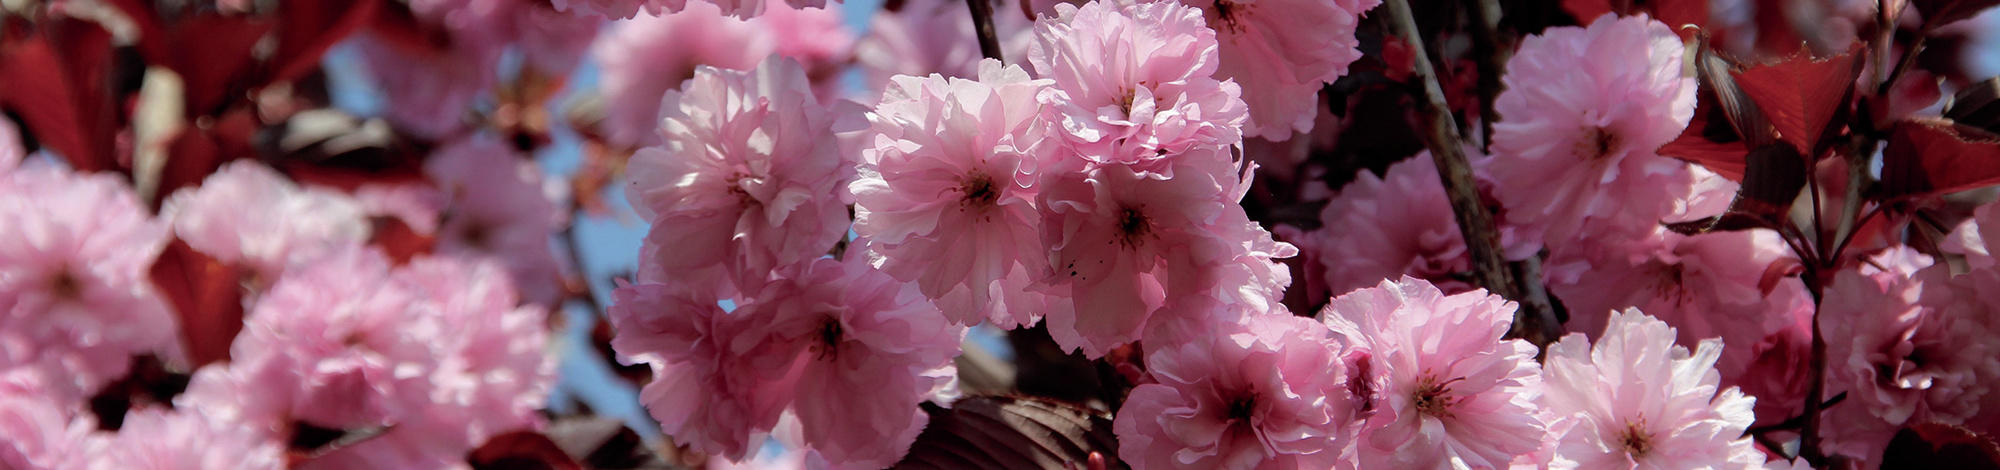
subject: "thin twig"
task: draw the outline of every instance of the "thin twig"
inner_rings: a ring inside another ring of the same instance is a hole
[[[1005,60],[997,38],[997,34],[994,26],[992,4],[987,0],[966,0],[972,17],[983,57],[997,60],[1005,64]]]
[[[1499,119],[1493,103],[1504,86],[1501,78],[1505,65],[1511,54],[1511,49],[1503,44],[1499,23],[1502,12],[1498,0],[1465,0],[1476,18],[1472,22],[1476,38],[1473,53],[1477,58],[1478,85],[1480,94],[1480,143],[1483,151],[1490,146],[1493,133],[1493,123]]]
[[[1456,124],[1447,105],[1435,70],[1426,52],[1414,56],[1415,75],[1423,88],[1421,95],[1416,97],[1417,108],[1424,121],[1426,146],[1431,152],[1472,259],[1475,276],[1486,289],[1518,301],[1530,302],[1499,250],[1498,235],[1492,216],[1481,202]],[[1547,305],[1522,304],[1516,315],[1512,334],[1542,347],[1555,339],[1556,332],[1552,309]],[[1396,34],[1411,45],[1413,51],[1426,51],[1407,0],[1386,0],[1387,20]]]

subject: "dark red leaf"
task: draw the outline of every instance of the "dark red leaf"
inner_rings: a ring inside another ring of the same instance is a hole
[[[295,80],[318,67],[321,56],[332,46],[375,18],[382,2],[378,0],[289,0],[278,5],[278,46],[271,62],[271,73],[262,80],[266,83]]]
[[[165,63],[172,53],[175,44],[155,7],[155,2],[148,0],[106,0],[109,4],[119,10],[136,27],[138,34],[137,42],[134,46],[149,63]]]
[[[1825,147],[1822,141],[1830,127],[1838,128],[1835,117],[1848,106],[1854,82],[1860,71],[1863,43],[1857,41],[1847,51],[1829,58],[1814,58],[1810,50],[1802,46],[1799,51],[1775,63],[1756,65],[1731,71],[1732,78],[1750,100],[1754,102],[1776,131],[1778,138],[1791,144],[1808,158],[1816,159]]]
[[[646,444],[643,439],[621,421],[600,416],[561,418],[550,424],[544,434],[568,455],[580,461],[589,468],[666,468],[668,464]]]
[[[1618,13],[1622,15],[1633,15],[1644,13],[1682,32],[1682,25],[1705,26],[1708,22],[1708,6],[1706,0],[1563,0],[1561,7],[1580,23],[1587,24],[1606,13]],[[1686,34],[1692,34],[1693,29],[1688,29]]]
[[[240,283],[244,273],[238,268],[224,264],[195,250],[175,237],[163,250],[150,269],[149,275],[156,288],[167,298],[174,309],[181,328],[183,343],[192,365],[199,366],[227,359],[232,340],[242,328],[243,314]]]
[[[474,470],[581,470],[581,466],[545,435],[533,431],[517,431],[496,436],[468,454],[467,461]]]
[[[53,20],[37,35],[23,37],[0,44],[0,107],[19,116],[25,128],[37,141],[61,154],[76,168],[83,171],[103,171],[118,166],[113,150],[113,136],[117,126],[108,80],[111,58],[111,36],[96,24],[77,20]]]
[[[1882,457],[1881,468],[1885,470],[1898,469],[2000,469],[2000,450],[1991,439],[1961,427],[1938,423],[1923,423],[1905,427],[1892,438]]]
[[[1882,158],[1881,180],[1875,187],[1875,196],[1880,200],[1924,197],[2000,184],[2000,135],[1941,119],[1899,120],[1891,130]]]
[[[912,446],[908,455],[893,468],[903,469],[948,468],[959,469],[1060,469],[1083,468],[1096,464],[1106,468],[1126,468],[1125,464],[1117,460],[1116,441],[1112,432],[1110,416],[1076,405],[1037,398],[981,396],[959,399],[950,410],[926,405],[931,420]]]
[[[2000,133],[2000,76],[1979,82],[1959,91],[1941,115],[1946,118],[1960,124],[1981,128],[1990,132]]]
[[[185,84],[186,111],[190,119],[200,116],[220,114],[225,104],[232,99],[241,100],[244,92],[249,90],[256,63],[252,50],[270,31],[271,23],[242,16],[227,16],[210,14],[184,18],[173,25],[172,42],[179,45],[200,44],[200,47],[173,47],[168,56],[154,63],[169,66],[181,76]]]
[[[436,242],[435,235],[420,233],[398,218],[379,216],[371,219],[372,227],[370,244],[379,247],[395,263],[399,265],[406,263],[417,256],[431,253]]]
[[[1806,185],[1806,168],[1804,159],[1788,144],[1772,143],[1751,151],[1746,158],[1746,166],[1741,188],[1727,211],[1707,230],[1724,231],[1779,227],[1783,224],[1792,204]]]
[[[1911,69],[1897,80],[1888,91],[1870,102],[1872,123],[1892,122],[1906,117],[1910,117],[1936,103],[1943,96],[1938,77],[1927,71],[1919,69]]]
[[[1693,118],[1680,136],[1657,150],[1659,154],[1701,165],[1733,181],[1742,181],[1745,164],[1744,159],[1749,149],[1725,114],[1712,88],[1704,87],[1699,93]]]
[[[1924,28],[1928,30],[1973,17],[1984,10],[2000,4],[2000,0],[1911,0],[1910,2],[1922,16],[1924,20]]]

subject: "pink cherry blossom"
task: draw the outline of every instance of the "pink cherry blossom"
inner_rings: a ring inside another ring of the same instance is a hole
[[[882,270],[901,280],[915,283],[956,323],[973,324],[989,320],[1000,326],[1033,324],[1046,300],[1027,289],[1031,281],[1049,269],[1037,226],[1035,171],[1049,151],[1036,94],[1047,86],[1047,80],[1032,80],[1018,67],[987,60],[978,80],[898,76],[869,118],[873,125],[867,135],[873,147],[862,149],[860,176],[850,186],[856,201],[855,233],[869,239],[870,256],[880,256]]]
[[[222,262],[247,266],[264,282],[275,281],[288,267],[314,260],[342,247],[367,241],[371,231],[365,207],[358,200],[333,191],[297,185],[264,164],[248,160],[229,163],[205,179],[199,187],[177,191],[162,204],[161,218],[172,223],[175,235],[194,249]]]
[[[899,460],[928,420],[916,405],[950,386],[955,374],[952,358],[958,354],[965,327],[953,325],[912,286],[856,261],[821,259],[781,269],[775,280],[742,305],[736,313],[747,321],[760,323],[747,338],[760,342],[747,364],[797,364],[789,390],[812,391],[795,395],[790,409],[799,419],[801,440],[826,459],[842,467],[882,467]]]
[[[239,470],[287,468],[283,444],[253,430],[237,427],[231,423],[215,420],[197,410],[168,411],[158,408],[132,410],[126,414],[122,425],[116,434],[103,440],[92,454],[87,468],[108,470],[116,469],[195,470],[220,469]]]
[[[790,396],[782,386],[762,387],[764,382],[780,382],[789,370],[788,363],[759,370],[740,365],[745,346],[733,346],[748,324],[724,312],[712,296],[666,285],[645,283],[620,286],[614,293],[615,301],[607,312],[615,333],[611,346],[629,363],[648,363],[655,379],[641,390],[640,399],[665,433],[693,449],[729,460],[743,460],[775,425]],[[752,372],[745,374],[725,374],[739,369]]]
[[[1373,415],[1364,423],[1357,451],[1363,468],[1503,468],[1518,456],[1537,451],[1547,427],[1537,414],[1542,383],[1534,345],[1520,339],[1502,339],[1512,322],[1516,304],[1501,297],[1477,291],[1448,296],[1423,280],[1406,277],[1335,297],[1317,316],[1341,338],[1367,348],[1370,354],[1362,388],[1373,391]]]
[[[750,73],[702,67],[684,92],[669,92],[662,106],[664,146],[646,148],[631,158],[627,194],[635,209],[652,224],[647,243],[660,251],[642,259],[641,271],[658,271],[674,277],[715,284],[718,292],[750,288],[774,267],[821,256],[843,236],[848,226],[846,183],[854,172],[833,141],[833,114],[815,101],[800,67],[790,59],[771,58]]]
[[[166,239],[166,228],[149,217],[137,197],[118,177],[108,174],[77,174],[48,161],[30,161],[10,173],[0,174],[0,230],[0,333],[0,372],[18,368],[39,370],[54,380],[46,392],[67,400],[81,400],[107,382],[123,375],[135,354],[156,353],[171,357],[180,351],[174,317],[151,284],[148,272]]]
[[[1988,203],[1975,209],[1971,217],[1952,230],[1939,244],[1942,251],[1962,256],[1970,270],[1991,270],[1996,264],[1996,259],[1986,240],[1991,239],[2000,240],[2000,203]]]
[[[86,457],[91,431],[95,429],[95,423],[87,417],[72,417],[73,408],[63,399],[48,395],[37,386],[25,388],[18,387],[16,383],[0,382],[0,468],[26,470],[63,469],[79,467]]]
[[[468,137],[440,148],[425,162],[425,172],[450,198],[450,204],[439,230],[438,253],[474,256],[490,256],[503,261],[526,300],[540,304],[553,304],[562,294],[562,272],[551,248],[551,238],[566,222],[566,216],[545,193],[541,172],[534,162],[493,137],[481,135]]]
[[[1753,421],[1753,400],[1734,387],[1723,389],[1714,366],[1724,345],[1717,339],[1705,339],[1692,352],[1676,343],[1674,328],[1633,308],[1614,314],[1594,346],[1585,335],[1571,333],[1549,347],[1544,372],[1547,388],[1542,402],[1558,420],[1552,424],[1558,444],[1550,468],[1572,469],[1649,468],[1688,469],[1730,468],[1747,469],[1762,468],[1764,456],[1743,432]]]
[[[1873,256],[1860,269],[1839,272],[1828,289],[1819,319],[1827,342],[1827,397],[1846,392],[1845,404],[1828,409],[1827,420],[1844,424],[1822,428],[1827,449],[1856,458],[1873,459],[1880,455],[1893,433],[1907,423],[1930,422],[1960,423],[1980,411],[1981,399],[1992,391],[1991,382],[2000,376],[1999,342],[1993,337],[1988,319],[1992,312],[1981,291],[2000,285],[2000,280],[1977,274],[1950,279],[1948,268],[1909,248],[1898,246]]]
[[[575,69],[598,34],[604,20],[592,16],[571,14],[558,11],[547,1],[517,1],[511,2],[509,33],[521,52],[525,65],[542,73],[555,76],[565,76]]]
[[[660,15],[667,8],[680,9],[686,4],[686,0],[552,0],[552,6],[559,11],[594,13],[612,19],[625,19],[634,17],[643,9],[648,15]]]
[[[1320,269],[1323,286],[1333,295],[1375,285],[1384,280],[1407,275],[1426,280],[1447,292],[1462,292],[1474,288],[1462,274],[1471,270],[1470,258],[1431,155],[1426,151],[1390,166],[1381,176],[1363,170],[1321,209],[1323,228],[1306,236],[1314,238],[1309,254],[1317,263],[1308,269]],[[1533,253],[1538,248],[1503,228],[1502,243],[1509,253]]]
[[[744,20],[727,17],[715,5],[697,0],[678,12],[656,16],[642,15],[630,20],[615,22],[589,52],[602,72],[598,89],[605,99],[605,116],[599,127],[607,139],[618,145],[634,148],[659,144],[661,98],[694,76],[698,65],[734,70],[751,70],[775,49],[775,40],[768,29]]]
[[[1157,179],[1123,166],[1109,166],[1085,172],[1067,172],[1051,175],[1042,181],[1040,201],[1042,240],[1046,244],[1052,272],[1046,273],[1043,288],[1053,299],[1044,319],[1055,342],[1066,350],[1081,349],[1087,357],[1098,357],[1117,345],[1136,340],[1151,316],[1167,304],[1168,290],[1177,277],[1195,276],[1199,269],[1189,248],[1211,240],[1214,221],[1230,206],[1220,195],[1233,180],[1183,164],[1172,179]]]
[[[1112,2],[1091,2],[1080,7],[1058,4],[1056,17],[1039,19],[1029,58],[1037,74],[1053,80],[1053,87],[1042,93],[1048,119],[1060,129],[1056,134],[1075,157],[1064,157],[1070,163],[1139,165],[1143,171],[1162,171],[1172,168],[1162,164],[1196,148],[1222,148],[1239,143],[1246,112],[1237,83],[1213,79],[1218,63],[1215,33],[1204,24],[1200,10],[1174,3],[1148,3],[1122,7]]]
[[[1180,316],[1202,326],[1182,341],[1157,341],[1149,336],[1145,363],[1155,382],[1134,387],[1114,421],[1121,458],[1137,469],[1197,468],[1353,468],[1352,448],[1359,404],[1347,384],[1349,361],[1365,360],[1366,354],[1332,338],[1332,332],[1323,324],[1279,310],[1274,312],[1220,314],[1189,311]],[[1203,296],[1174,307],[1199,310],[1229,308]]]
[[[21,142],[19,132],[12,121],[0,117],[0,175],[3,175],[16,167],[25,156],[25,152]]]
[[[1559,247],[1585,235],[1602,236],[1611,233],[1646,233],[1674,210],[1676,201],[1690,191],[1693,181],[1685,163],[1656,155],[1653,150],[1675,138],[1693,115],[1695,79],[1682,76],[1683,43],[1670,27],[1643,16],[1621,17],[1606,14],[1585,27],[1556,27],[1526,38],[1507,66],[1505,88],[1494,104],[1501,118],[1493,127],[1493,160],[1488,170],[1497,183],[1496,194],[1512,224],[1539,229],[1549,247]]]
[[[1729,375],[1742,370],[1754,359],[1752,345],[1794,324],[1793,312],[1811,309],[1811,300],[1802,282],[1772,274],[1772,266],[1798,262],[1776,232],[1768,230],[1721,231],[1687,236],[1659,229],[1650,236],[1632,240],[1590,240],[1555,249],[1545,265],[1550,293],[1560,299],[1571,314],[1565,329],[1595,338],[1615,311],[1635,307],[1675,326],[1682,346],[1692,346],[1705,339],[1721,337],[1725,343],[1742,346],[1723,353],[1719,368]]]
[[[1215,30],[1220,46],[1218,74],[1242,84],[1242,97],[1248,104],[1249,118],[1244,127],[1244,134],[1274,140],[1288,140],[1294,132],[1310,132],[1318,108],[1320,88],[1346,74],[1348,65],[1362,57],[1355,33],[1363,13],[1380,4],[1380,0],[1181,0],[1186,4],[1202,8],[1208,26]]]
[[[951,78],[976,78],[983,58],[970,13],[965,2],[905,2],[898,10],[878,13],[869,25],[866,34],[856,43],[854,54],[871,87],[888,85],[892,76],[941,74]],[[1020,10],[1019,0],[1007,0],[993,3],[995,30],[1007,63],[1018,64],[1028,57],[1029,45],[1034,42],[1033,25],[1030,18],[1014,13]]]
[[[805,68],[816,94],[823,104],[831,104],[849,88],[842,79],[851,62],[857,40],[837,4],[832,8],[808,8],[793,6],[779,0],[769,0],[770,6],[763,14],[752,21],[771,35],[774,48],[771,53],[799,61]]]

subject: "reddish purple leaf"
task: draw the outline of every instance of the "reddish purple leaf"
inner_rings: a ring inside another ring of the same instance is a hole
[[[270,75],[263,79],[264,84],[297,79],[319,66],[320,57],[331,47],[375,18],[382,2],[378,0],[288,0],[278,6],[278,48],[272,59]]]
[[[1860,71],[1862,43],[1857,41],[1849,50],[1829,58],[1813,58],[1810,50],[1801,46],[1799,51],[1775,63],[1752,66],[1731,71],[1732,78],[1750,100],[1754,102],[1776,131],[1779,139],[1791,144],[1809,159],[1817,159],[1821,150],[1825,149],[1822,139],[1840,127],[1835,117],[1848,107],[1854,82]]]
[[[468,455],[467,461],[474,470],[523,470],[536,469],[559,470],[581,470],[581,466],[548,437],[533,431],[516,431],[493,437]]]
[[[1883,151],[1882,179],[1875,187],[1878,200],[1924,197],[2000,184],[2000,135],[1941,119],[1899,120],[1891,130],[1887,145]]]
[[[1100,468],[1125,468],[1125,464],[1117,460],[1116,440],[1112,433],[1110,416],[1076,405],[1037,398],[982,396],[959,399],[950,410],[926,405],[931,420],[912,446],[904,460],[892,468],[901,469],[956,468],[1035,469],[1089,468],[1094,463]]]
[[[111,53],[111,36],[97,25],[79,20],[57,20],[46,24],[40,34],[0,42],[0,107],[19,116],[25,129],[42,143],[60,153],[76,168],[83,171],[101,171],[116,168],[118,164],[113,154],[114,133],[118,125],[112,106],[108,76]]]
[[[1882,456],[1881,468],[1885,470],[1897,469],[2000,469],[2000,450],[1991,439],[1961,427],[1938,423],[1923,423],[1905,427],[1892,438]]]
[[[182,19],[172,26],[170,44],[200,44],[200,47],[174,47],[168,52],[171,56],[154,59],[156,64],[166,65],[182,76],[185,84],[186,113],[191,118],[221,114],[230,100],[242,100],[245,92],[252,88],[249,82],[257,64],[252,50],[272,30],[270,23],[242,16],[200,15]]]
[[[1922,16],[1924,20],[1924,28],[1928,30],[1973,17],[1984,10],[2000,4],[2000,0],[1911,0],[1910,2]]]
[[[174,308],[181,329],[184,347],[194,367],[228,359],[230,345],[241,329],[244,315],[239,284],[244,274],[239,269],[222,263],[192,248],[176,237],[166,246],[150,268],[149,276],[156,287]]]

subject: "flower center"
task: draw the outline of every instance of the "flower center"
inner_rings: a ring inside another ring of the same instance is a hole
[[[995,182],[991,177],[982,172],[975,171],[964,178],[959,189],[963,195],[961,202],[961,207],[980,208],[993,207],[1000,195]]]
[[[1250,7],[1246,5],[1239,5],[1226,0],[1219,0],[1214,3],[1213,10],[1216,19],[1210,25],[1219,31],[1235,32],[1240,33],[1244,28],[1241,22],[1241,15]]]
[[[1439,381],[1435,375],[1426,374],[1420,379],[1412,398],[1413,406],[1421,413],[1441,418],[1452,416],[1452,408],[1464,398],[1451,396],[1449,384],[1463,379],[1462,377]]]
[[[1256,401],[1254,395],[1246,394],[1237,397],[1229,401],[1226,413],[1227,418],[1234,421],[1247,423],[1250,419],[1256,408]]]
[[[56,271],[55,275],[49,280],[48,288],[55,298],[61,300],[77,300],[82,298],[83,290],[83,282],[67,266]]]
[[[1635,421],[1628,421],[1621,433],[1619,442],[1624,450],[1635,460],[1642,458],[1649,454],[1653,447],[1651,434],[1646,432],[1644,418]]]
[[[1576,142],[1574,151],[1579,158],[1586,161],[1593,161],[1602,159],[1610,155],[1620,145],[1620,139],[1612,130],[1604,127],[1584,127],[1582,136]]]
[[[818,331],[818,342],[811,346],[817,358],[823,360],[828,360],[837,356],[839,346],[844,340],[844,331],[838,319],[828,317],[821,324]]]
[[[1117,218],[1118,242],[1126,248],[1135,248],[1143,243],[1144,238],[1152,234],[1150,218],[1142,211],[1142,207],[1124,206],[1119,210]]]
[[[1677,263],[1669,265],[1659,265],[1654,268],[1655,277],[1654,289],[1659,298],[1672,300],[1679,304],[1683,303],[1686,299],[1684,286],[1685,278],[1685,268]]]

